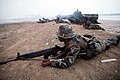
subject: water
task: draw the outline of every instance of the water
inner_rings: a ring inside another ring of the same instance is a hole
[[[40,18],[36,18],[32,17],[34,18],[16,18],[4,20],[0,20],[0,24],[10,23],[14,23],[25,22],[34,22],[38,20]]]
[[[105,30],[111,32],[115,33],[119,33],[120,35],[120,14],[114,15],[115,14],[111,15],[113,14],[109,15],[101,15],[99,16],[99,20],[101,24],[101,27],[105,28]]]
[[[113,14],[108,14],[110,15],[99,15],[99,20],[102,20],[100,19],[105,20],[113,20],[120,21],[120,14],[115,14],[117,15]]]

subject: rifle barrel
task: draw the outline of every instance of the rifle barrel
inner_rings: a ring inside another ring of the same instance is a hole
[[[38,60],[36,59],[31,59],[33,58],[44,55],[48,55],[49,56],[57,52],[58,51],[59,51],[63,48],[56,46],[55,47],[43,50],[32,52],[21,55],[20,54],[18,51],[17,55],[18,56],[14,59],[6,61],[0,62],[0,65],[5,64],[9,62],[15,61],[18,60]],[[50,59],[37,59],[40,61],[45,61]]]
[[[0,66],[1,65],[14,61],[19,60],[16,58],[11,60],[0,62]]]
[[[52,47],[54,48],[51,48],[43,50],[32,52],[25,54],[17,56],[19,58],[32,58],[44,55],[48,55],[49,54],[50,55],[60,50],[60,48],[56,47]]]

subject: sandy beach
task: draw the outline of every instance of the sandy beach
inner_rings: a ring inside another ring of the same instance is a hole
[[[106,31],[109,32],[116,33],[120,34],[120,21],[114,20],[99,20],[100,24],[101,22],[100,27],[101,25],[104,29],[105,28]]]
[[[77,59],[75,63],[71,68],[67,69],[60,69],[49,67],[42,67],[40,61],[16,61],[12,62],[2,65],[0,65],[0,80],[47,80],[116,80],[120,79],[120,44],[117,46],[111,46],[110,49],[104,52],[103,52],[99,55],[91,60],[86,60],[88,61],[81,59]],[[60,43],[56,38],[56,33],[60,24],[56,24],[55,22],[44,23],[28,22],[24,22],[26,23],[0,24],[0,61],[3,61],[11,59],[15,57],[16,57],[16,53],[19,52],[22,54],[27,53],[33,51],[40,50],[48,48],[53,47],[56,45],[62,46],[63,44],[64,43]],[[103,40],[116,35],[120,34],[120,21],[104,20],[99,20],[101,27],[105,28],[105,31],[99,30],[89,30],[85,29],[80,25],[72,24],[73,28],[74,31],[81,34],[90,34],[94,35],[99,38],[97,39]],[[114,62],[102,63],[99,61],[106,59],[110,59],[114,58],[118,60]]]

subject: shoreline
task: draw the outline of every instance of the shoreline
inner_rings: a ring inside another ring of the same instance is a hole
[[[0,25],[8,25],[11,24],[9,25],[17,24],[30,23],[35,23],[37,21],[25,21],[21,22],[12,22],[4,23],[0,23]]]
[[[98,25],[102,26],[101,27],[105,28],[106,31],[109,32],[120,34],[120,20],[110,20],[102,19],[98,19],[98,22],[102,23]],[[4,23],[0,24],[0,27],[4,27],[6,25],[12,25],[19,24],[17,25],[21,24],[25,24],[28,23],[29,24],[36,23],[36,21],[24,21],[22,22],[16,22],[8,23]]]
[[[120,21],[112,20],[99,20],[97,21],[101,23],[100,26],[104,28],[105,28],[106,31],[109,32],[120,34]]]
[[[25,23],[33,23],[37,21],[38,20],[34,20],[32,21],[17,21],[5,22],[1,22],[0,25],[7,24],[12,24]],[[116,20],[106,19],[98,19],[98,21],[113,21],[120,22],[120,20]]]

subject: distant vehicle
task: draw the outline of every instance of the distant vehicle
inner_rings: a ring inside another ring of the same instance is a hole
[[[100,23],[96,20],[98,20],[98,14],[82,14],[84,17],[86,22],[89,21],[91,21],[91,23]]]
[[[83,24],[88,22],[86,21],[91,21],[89,22],[97,24],[100,23],[96,20],[98,20],[98,14],[80,14],[82,13],[78,10],[73,13],[74,14],[68,15],[59,15],[58,14],[57,19],[61,19],[59,20],[63,19],[67,19],[72,23],[79,24]]]

